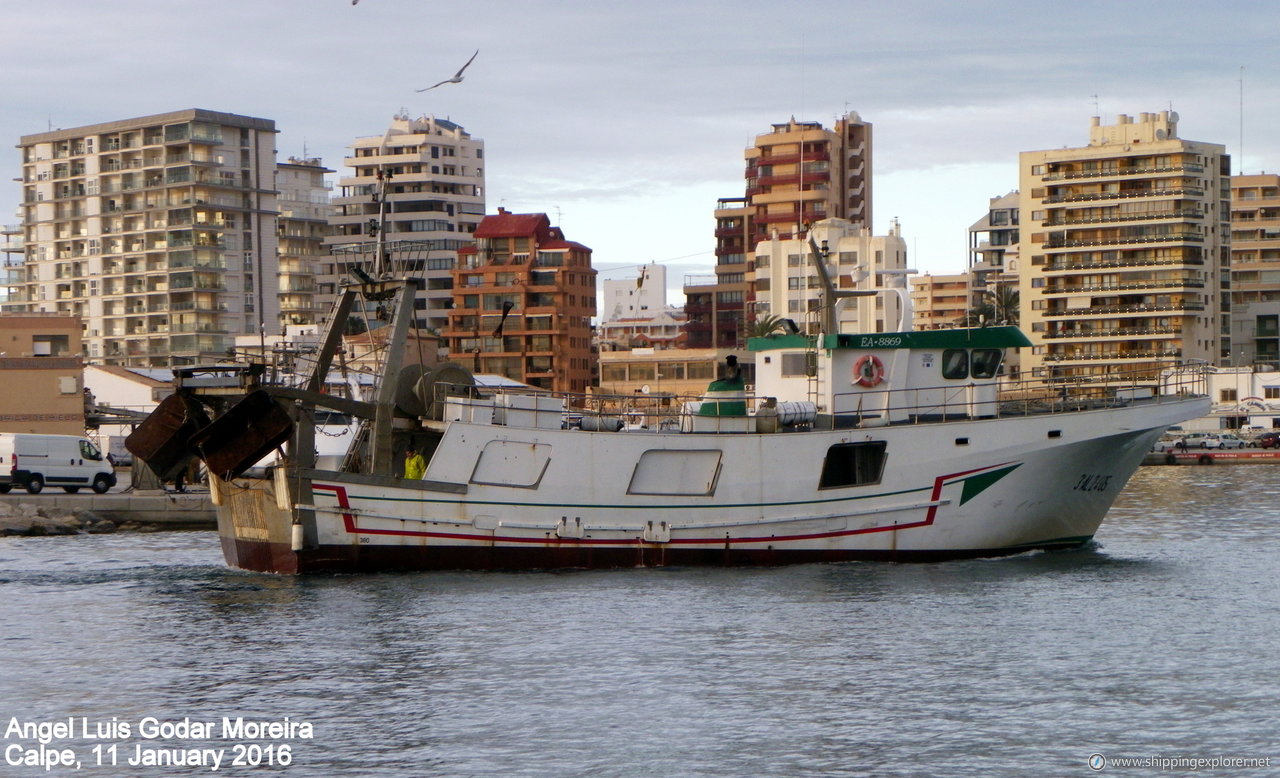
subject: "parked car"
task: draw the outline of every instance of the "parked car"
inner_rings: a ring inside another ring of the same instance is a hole
[[[1226,433],[1221,433],[1205,437],[1200,445],[1204,448],[1231,449],[1245,448],[1248,444],[1247,441],[1234,434]]]
[[[1185,435],[1180,442],[1178,447],[1184,449],[1201,448],[1205,448],[1205,442],[1208,438],[1213,437],[1217,433],[1201,432],[1192,432]]]
[[[1253,440],[1253,445],[1263,448],[1272,448],[1280,445],[1280,430],[1273,430],[1262,433]]]

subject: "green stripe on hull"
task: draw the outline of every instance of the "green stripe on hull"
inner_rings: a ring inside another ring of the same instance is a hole
[[[965,479],[963,485],[963,489],[959,505],[963,505],[1020,466],[1021,462],[1007,467],[979,474]]]

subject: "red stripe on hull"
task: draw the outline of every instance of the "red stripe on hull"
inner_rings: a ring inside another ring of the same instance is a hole
[[[817,550],[744,548],[680,548],[651,544],[632,547],[601,547],[560,544],[545,547],[443,546],[331,546],[294,553],[288,545],[223,537],[222,542],[228,563],[240,568],[267,573],[354,573],[395,571],[474,570],[591,569],[676,566],[768,566],[790,564],[853,561],[924,562],[1011,555],[1037,549],[1064,549],[1082,546],[1085,541],[1059,542],[1012,548],[942,551]]]
[[[538,544],[559,543],[574,546],[595,544],[613,546],[622,542],[615,538],[560,538],[556,536],[536,537],[491,534],[481,535],[462,532],[450,532],[359,527],[356,515],[345,511],[342,515],[345,531],[353,535],[418,537],[450,540]],[[935,503],[929,507],[924,519],[913,522],[856,529],[789,535],[735,536],[733,543],[774,543],[833,538],[883,532],[889,532],[930,526],[934,523],[943,486],[970,475],[1010,466],[1008,462],[935,477],[930,500]],[[313,485],[313,491],[333,493],[341,509],[351,509],[351,504],[347,489],[344,485],[318,483]],[[676,538],[667,542],[671,545],[720,546],[724,539],[716,537],[700,538]],[[644,547],[644,541],[638,538],[634,541],[639,549]]]

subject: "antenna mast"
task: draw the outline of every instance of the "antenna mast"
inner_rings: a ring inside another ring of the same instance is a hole
[[[1237,166],[1237,175],[1243,175],[1243,149],[1244,127],[1244,66],[1240,66],[1239,71],[1239,139],[1238,148],[1239,160]]]

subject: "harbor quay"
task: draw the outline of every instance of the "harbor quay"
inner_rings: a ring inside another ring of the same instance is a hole
[[[100,495],[75,494],[50,494],[32,495],[15,492],[0,496],[0,536],[32,536],[114,532],[119,531],[204,530],[216,528],[214,508],[207,492],[174,493],[157,490],[134,490]]]

